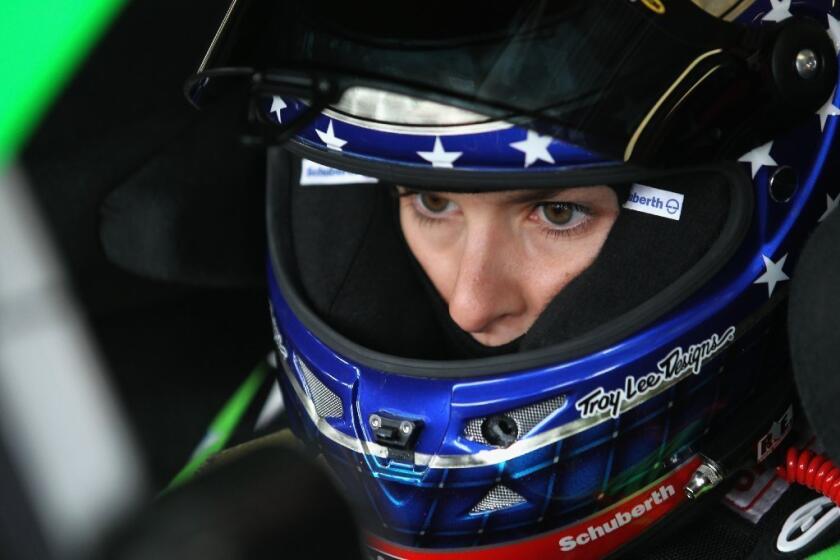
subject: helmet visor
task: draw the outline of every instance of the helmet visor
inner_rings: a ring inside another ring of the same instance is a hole
[[[258,93],[295,96],[312,109],[298,112],[282,125],[290,130],[325,107],[339,105],[343,94],[352,88],[367,87],[423,98],[529,127],[620,160],[646,160],[668,148],[683,154],[720,145],[720,121],[730,117],[752,96],[742,59],[750,50],[741,27],[716,18],[691,2],[569,0],[556,2],[437,3],[412,4],[376,2],[363,5],[325,3],[320,0],[270,2],[266,0],[234,0],[196,75],[187,83],[188,97],[198,105],[214,94],[220,76],[239,76]],[[387,122],[399,122],[399,112],[377,117]]]

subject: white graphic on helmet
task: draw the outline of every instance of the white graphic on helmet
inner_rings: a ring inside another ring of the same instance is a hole
[[[772,141],[755,148],[738,159],[739,162],[750,163],[751,167],[751,176],[754,178],[762,166],[778,166],[777,162],[772,157],[770,153],[773,143]]]
[[[681,380],[688,373],[699,374],[703,365],[734,340],[736,330],[734,326],[730,326],[720,334],[715,333],[699,343],[690,346],[685,350],[681,347],[676,347],[657,363],[657,371],[637,376],[627,376],[623,387],[610,390],[599,387],[577,400],[575,407],[583,418],[608,414],[611,418],[617,418],[626,409],[650,393],[658,393]]]
[[[791,0],[769,0],[772,8],[762,19],[762,21],[767,21],[778,22],[793,16],[790,11]]]
[[[827,208],[818,220],[818,222],[822,222],[829,215],[840,205],[840,193],[834,199],[828,194],[826,194],[826,198]]]
[[[799,550],[807,546],[840,517],[840,507],[836,507],[828,497],[820,497],[807,503],[792,513],[784,523],[777,540],[777,548],[780,552],[787,553]]]
[[[525,140],[514,142],[510,144],[511,147],[525,154],[524,167],[528,167],[537,161],[542,161],[553,164],[555,161],[547,149],[549,145],[554,139],[550,136],[543,136],[529,129]]]
[[[433,167],[448,168],[453,168],[453,164],[464,152],[449,152],[445,151],[439,136],[436,136],[433,151],[429,152],[424,152],[418,151],[417,154],[425,160],[431,163]]]
[[[825,104],[821,107],[817,113],[820,121],[820,130],[823,131],[826,123],[829,116],[836,116],[840,115],[840,108],[836,107],[834,104],[836,89],[835,89]]]
[[[681,215],[684,199],[683,194],[656,188],[640,184],[634,184],[631,189],[627,200],[623,206],[625,208],[657,216],[674,220],[679,220]]]
[[[785,254],[779,261],[775,262],[766,256],[762,255],[766,271],[754,281],[754,284],[767,284],[768,288],[768,297],[771,297],[774,290],[778,282],[789,280],[791,278],[782,270],[788,254]]]
[[[315,185],[337,185],[367,183],[377,183],[379,179],[341,170],[322,165],[307,159],[302,159],[301,162],[300,186]]]
[[[836,51],[840,54],[840,22],[830,14],[827,14],[828,26],[828,32],[833,41]]]
[[[268,112],[276,116],[278,123],[282,123],[281,111],[287,107],[287,105],[281,97],[277,96],[273,96],[271,106]]]
[[[333,121],[330,120],[326,131],[316,130],[315,131],[322,142],[324,142],[327,148],[342,152],[342,148],[348,141],[336,137],[333,128]]]

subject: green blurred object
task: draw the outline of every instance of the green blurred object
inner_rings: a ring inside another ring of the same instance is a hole
[[[168,485],[164,493],[172,490],[191,479],[208,458],[222,450],[230,439],[263,383],[268,377],[268,364],[262,361],[251,373],[224,406],[211,424],[201,442],[195,450],[187,464]]]
[[[97,38],[103,31],[122,5],[122,0],[6,0],[0,4],[0,99],[0,169],[5,168],[10,162],[15,152],[36,125],[38,118],[61,88]]]
[[[809,557],[808,560],[840,560],[840,543],[837,544],[814,555]]]

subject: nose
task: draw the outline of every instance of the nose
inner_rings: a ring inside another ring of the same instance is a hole
[[[461,329],[472,334],[489,333],[506,323],[514,322],[527,311],[526,291],[521,276],[523,269],[519,264],[518,252],[509,237],[493,231],[471,231],[467,235],[456,278],[449,300],[449,312],[452,319]]]

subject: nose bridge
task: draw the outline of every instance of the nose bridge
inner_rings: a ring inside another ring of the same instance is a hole
[[[464,282],[466,287],[477,289],[485,288],[492,289],[493,285],[506,280],[512,267],[514,256],[511,249],[513,236],[506,233],[504,224],[498,220],[486,219],[468,227],[466,240],[459,270],[458,283]]]
[[[497,318],[515,312],[521,308],[520,291],[516,285],[516,250],[512,233],[506,230],[505,222],[488,220],[472,224],[468,228],[462,256],[454,288],[449,301],[449,311],[452,318],[463,329],[469,332],[476,332],[484,329]]]

